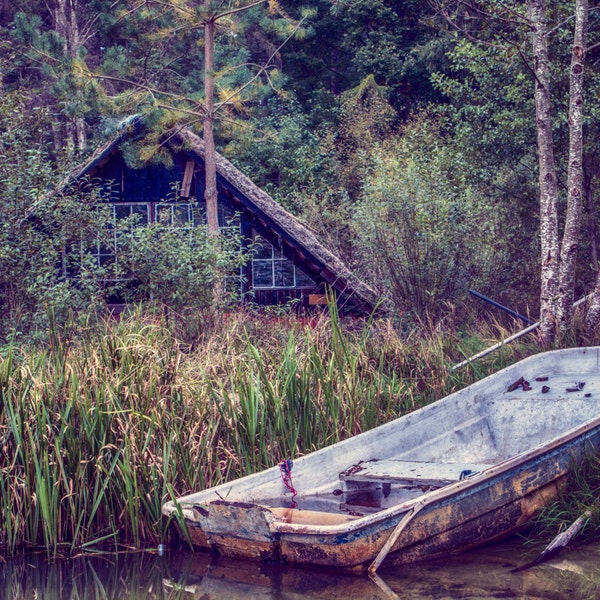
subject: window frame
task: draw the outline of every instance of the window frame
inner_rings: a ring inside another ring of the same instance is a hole
[[[285,256],[282,248],[277,248],[267,240],[261,239],[257,241],[257,237],[255,234],[254,239],[255,247],[252,258],[252,288],[259,290],[307,289],[311,289],[316,287],[314,280],[292,261]],[[262,283],[257,283],[261,278],[257,278],[257,267],[266,267],[265,272],[270,269],[270,284]],[[292,282],[278,285],[277,282],[278,277],[286,268],[291,270]],[[270,248],[270,256],[264,255],[256,259],[256,246],[260,246],[262,253],[266,250],[267,244]],[[305,285],[299,285],[297,273],[298,270],[302,272],[305,278],[309,280]]]

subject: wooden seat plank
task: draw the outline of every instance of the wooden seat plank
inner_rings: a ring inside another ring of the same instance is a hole
[[[445,485],[459,480],[466,477],[483,470],[491,465],[472,463],[447,463],[408,461],[388,459],[389,460],[374,460],[360,463],[341,473],[339,478],[343,481],[361,483],[361,482],[390,483],[408,486],[413,485]]]

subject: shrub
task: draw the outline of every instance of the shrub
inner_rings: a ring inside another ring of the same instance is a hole
[[[374,150],[374,167],[364,186],[363,198],[357,207],[355,222],[363,264],[371,266],[372,282],[382,288],[399,312],[411,312],[421,316],[438,314],[444,302],[461,296],[471,287],[484,287],[504,264],[505,248],[498,242],[504,218],[502,208],[488,200],[476,183],[469,164],[459,149],[444,143],[437,125],[420,118],[406,128],[402,137],[387,142]]]

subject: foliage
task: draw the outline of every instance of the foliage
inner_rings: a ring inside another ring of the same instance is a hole
[[[54,170],[48,158],[43,134],[47,116],[43,111],[27,112],[27,99],[18,94],[5,94],[0,103],[0,174],[2,182],[0,190],[0,318],[4,335],[15,335],[32,331],[47,320],[49,314],[63,323],[71,311],[92,312],[109,290],[100,283],[106,273],[82,250],[89,239],[97,239],[104,226],[107,214],[97,208],[98,195],[92,190],[51,191],[58,183]]]
[[[295,212],[301,211],[303,207],[294,203],[292,199],[296,193],[318,184],[320,180],[327,179],[330,175],[332,158],[328,153],[323,138],[327,133],[324,129],[312,129],[307,115],[303,114],[297,101],[290,94],[285,97],[274,96],[265,101],[264,106],[258,115],[236,133],[235,137],[225,147],[224,154],[237,165],[252,173],[254,181],[288,208]]]
[[[248,258],[241,253],[241,238],[234,227],[225,228],[224,234],[218,238],[210,235],[204,226],[192,227],[159,221],[140,227],[134,218],[119,221],[117,229],[117,273],[127,281],[123,293],[126,301],[137,301],[150,300],[163,307],[167,314],[194,311],[212,306],[214,300],[215,286],[229,274],[238,271]]]
[[[501,243],[504,218],[501,206],[495,206],[485,197],[485,193],[478,185],[471,166],[462,152],[449,144],[438,146],[441,131],[427,115],[420,115],[404,131],[401,139],[381,145],[375,154],[375,165],[372,176],[365,183],[364,196],[356,212],[356,233],[360,236],[363,261],[371,265],[373,282],[378,282],[399,313],[407,311],[417,315],[435,314],[443,302],[460,298],[471,287],[483,289],[492,281],[497,272],[503,269],[506,249]]]
[[[561,492],[558,499],[544,508],[536,517],[528,536],[540,539],[552,539],[563,528],[569,525],[579,517],[587,510],[591,510],[591,518],[579,535],[584,540],[597,542],[600,536],[600,507],[598,503],[598,494],[600,490],[600,455],[590,452],[583,460],[574,467],[568,476],[566,486]]]
[[[107,0],[96,0],[91,6],[78,0],[69,3],[61,2],[41,3],[31,0],[31,2],[21,3],[10,28],[3,37],[16,47],[13,60],[6,61],[4,79],[11,88],[25,87],[30,94],[31,104],[44,109],[52,116],[53,140],[53,151],[57,154],[71,154],[75,150],[84,150],[87,146],[88,126],[98,122],[99,113],[103,110],[105,93],[97,83],[81,76],[87,69],[88,53],[92,53],[93,58],[102,49],[99,37],[103,21],[99,15],[110,9],[111,3]]]
[[[383,141],[392,137],[397,114],[388,101],[389,90],[377,85],[373,76],[369,74],[357,87],[347,91],[340,97],[340,121],[336,144],[340,182],[351,198],[355,200],[362,194],[362,180],[370,174],[373,149]]]
[[[307,0],[301,4],[313,8],[316,12],[304,39],[290,42],[282,51],[285,72],[291,79],[292,87],[306,112],[322,111],[327,119],[332,100],[348,89],[354,88],[369,75],[373,76],[378,84],[390,89],[390,101],[397,112],[404,115],[421,104],[440,98],[429,82],[429,73],[444,68],[446,61],[444,54],[444,35],[425,24],[430,9],[426,0],[378,0],[366,2],[343,2],[328,0]],[[293,6],[289,6],[290,12],[295,10]]]

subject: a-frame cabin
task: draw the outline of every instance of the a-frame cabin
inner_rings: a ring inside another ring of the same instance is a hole
[[[314,234],[222,156],[216,154],[219,225],[225,226],[230,218],[235,217],[243,239],[261,241],[254,248],[252,257],[240,275],[242,301],[249,299],[259,305],[283,304],[291,301],[304,308],[323,303],[327,289],[334,290],[341,310],[364,314],[372,312],[377,303],[377,294],[350,271],[345,264],[321,243]],[[101,148],[84,164],[75,169],[69,177],[71,183],[83,180],[101,182],[110,189],[109,198],[115,219],[134,214],[138,214],[141,223],[151,222],[157,218],[170,220],[174,224],[199,225],[203,214],[205,177],[204,162],[204,144],[201,138],[187,128],[174,129],[164,136],[163,145],[171,151],[172,166],[153,163],[135,169],[127,165],[122,152],[123,145],[142,136],[143,128],[138,118],[121,127],[118,134]],[[111,258],[101,254],[113,249],[98,249],[97,261]]]

